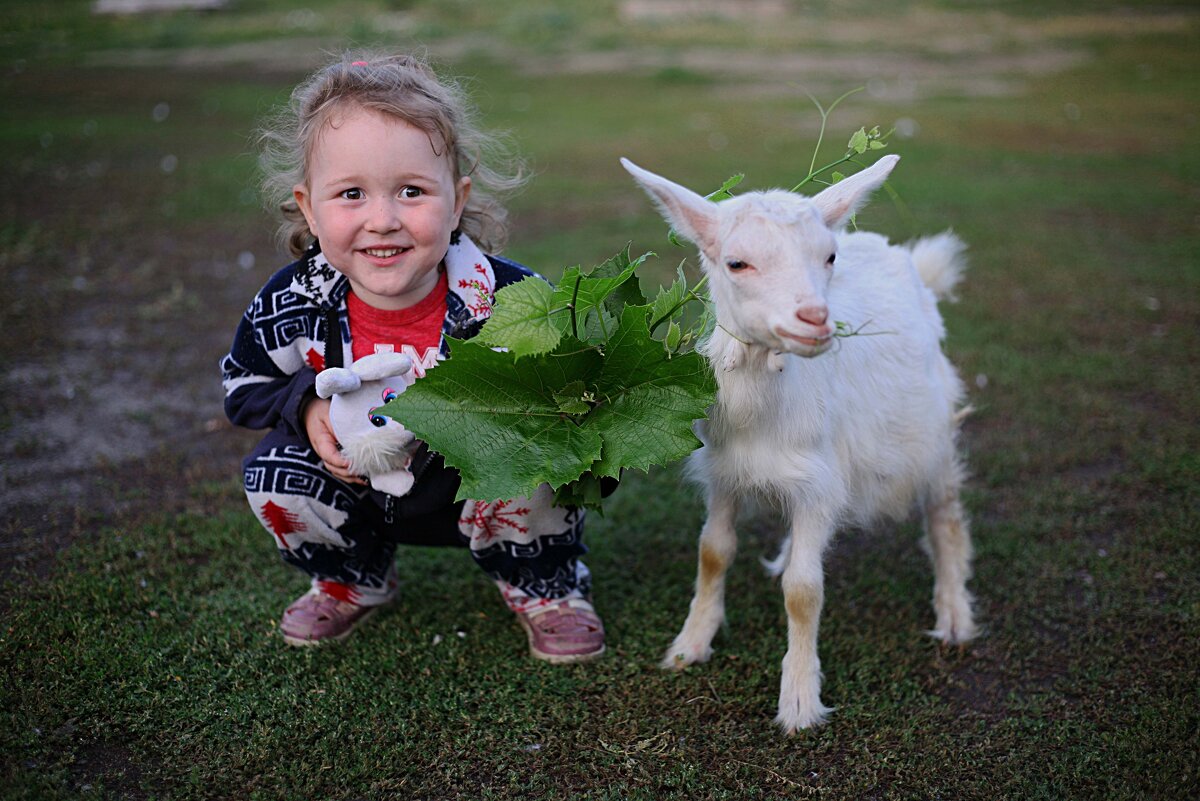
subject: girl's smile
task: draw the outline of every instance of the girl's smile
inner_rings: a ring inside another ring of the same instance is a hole
[[[437,269],[448,248],[451,234],[456,229],[472,185],[469,178],[456,179],[444,145],[424,131],[394,116],[352,105],[334,112],[318,137],[309,158],[307,182],[294,186],[294,195],[329,264],[348,277],[356,296],[379,309],[403,309],[418,303],[437,285]]]

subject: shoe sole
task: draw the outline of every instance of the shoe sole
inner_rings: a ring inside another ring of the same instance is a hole
[[[318,647],[333,643],[340,642],[349,636],[356,628],[374,615],[382,605],[371,608],[361,616],[344,631],[338,634],[314,639],[304,639],[289,635],[281,630],[284,641],[290,646],[299,647]]]
[[[517,620],[527,636],[531,657],[553,664],[574,664],[590,662],[602,656],[606,650],[606,645],[602,644],[600,648],[596,651],[583,654],[555,654],[542,651],[536,647],[534,633],[531,626],[522,616],[518,615]]]

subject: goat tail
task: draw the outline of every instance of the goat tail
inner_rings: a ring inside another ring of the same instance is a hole
[[[769,560],[764,558],[760,558],[760,562],[767,573],[770,577],[775,578],[779,577],[785,570],[790,552],[791,538],[789,534],[782,542],[778,555],[773,559]]]
[[[910,252],[920,279],[935,295],[939,300],[957,300],[953,290],[961,280],[966,268],[965,243],[950,230],[939,234],[918,239],[907,246]]]

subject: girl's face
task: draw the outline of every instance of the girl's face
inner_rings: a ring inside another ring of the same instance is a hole
[[[328,262],[348,278],[356,295],[373,307],[388,310],[404,309],[424,299],[436,287],[438,266],[448,249],[451,234],[458,224],[472,184],[467,176],[455,181],[448,154],[435,154],[429,134],[403,121],[379,112],[354,106],[335,112],[320,133],[309,160],[307,182],[294,186],[294,195]]]

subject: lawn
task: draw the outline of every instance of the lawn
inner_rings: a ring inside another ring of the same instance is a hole
[[[280,0],[235,0],[219,12],[97,16],[86,2],[8,2],[1,13],[0,272],[9,288],[0,316],[8,344],[0,409],[0,611],[0,797],[15,799],[563,799],[933,798],[1182,799],[1200,795],[1200,372],[1200,297],[1199,14],[1186,2],[1135,11],[1104,1],[1082,14],[1071,3],[749,3],[690,16],[668,1],[590,3],[343,0],[302,10]],[[492,586],[461,550],[401,549],[399,600],[339,647],[297,651],[283,645],[275,623],[307,580],[280,560],[241,497],[238,462],[257,437],[224,424],[217,364],[251,295],[282,261],[256,194],[252,131],[325,50],[352,42],[422,49],[470,88],[488,125],[507,130],[534,176],[514,199],[510,256],[555,277],[567,265],[597,263],[625,246],[658,252],[641,277],[647,289],[669,278],[689,252],[668,243],[662,221],[616,162],[620,155],[701,190],[744,171],[743,190],[792,185],[807,172],[820,118],[806,92],[825,101],[863,85],[833,116],[822,154],[834,158],[858,126],[894,127],[896,203],[882,192],[857,221],[898,241],[952,227],[970,246],[971,267],[956,304],[946,305],[947,351],[967,382],[975,411],[964,428],[981,638],[959,649],[930,640],[932,577],[915,522],[841,533],[829,553],[820,645],[830,723],[786,738],[772,724],[785,637],[782,594],[757,563],[779,540],[775,520],[750,515],[729,580],[729,618],[711,662],[674,675],[655,666],[688,610],[702,507],[677,465],[629,476],[587,529],[597,606],[608,627],[609,655],[594,664],[562,668],[535,662]]]

